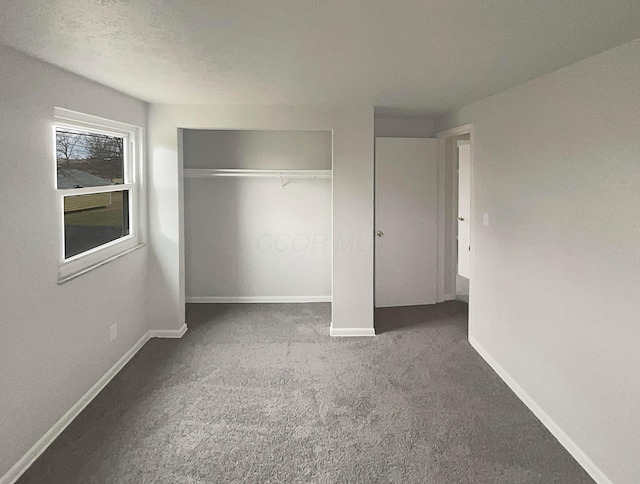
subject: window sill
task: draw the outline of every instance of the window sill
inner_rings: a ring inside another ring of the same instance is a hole
[[[134,251],[145,246],[145,243],[139,243],[133,246],[113,255],[84,267],[74,272],[67,274],[59,274],[58,279],[58,284],[61,285],[110,262]]]

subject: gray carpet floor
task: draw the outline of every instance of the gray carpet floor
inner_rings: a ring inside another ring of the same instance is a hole
[[[404,483],[592,483],[591,479],[466,342],[466,303],[451,302],[434,306],[380,309],[376,313],[377,338],[329,338],[330,306],[326,304],[265,305],[189,305],[187,315],[189,330],[181,340],[151,340],[20,479],[20,483]]]

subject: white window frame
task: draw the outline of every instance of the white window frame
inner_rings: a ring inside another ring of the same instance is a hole
[[[56,206],[59,222],[58,283],[63,283],[130,252],[144,245],[146,221],[146,216],[144,190],[143,151],[142,128],[123,123],[55,107],[54,111],[53,136],[56,197]],[[57,189],[57,157],[56,132],[60,127],[67,130],[102,134],[124,138],[124,183],[104,186],[64,189]],[[78,254],[69,258],[65,258],[64,198],[71,196],[99,193],[123,191],[129,191],[129,234],[115,240]]]

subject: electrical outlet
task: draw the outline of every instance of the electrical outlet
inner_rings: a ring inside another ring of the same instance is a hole
[[[114,341],[117,337],[117,323],[113,325],[112,325],[110,329],[110,341]]]
[[[489,226],[489,214],[485,213],[484,215],[483,213],[483,225],[487,227]]]

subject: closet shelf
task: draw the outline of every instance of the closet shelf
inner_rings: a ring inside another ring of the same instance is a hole
[[[280,179],[285,178],[289,179],[296,178],[332,178],[332,170],[267,170],[245,169],[184,169],[184,178],[209,178],[232,177],[261,178],[276,178]]]

